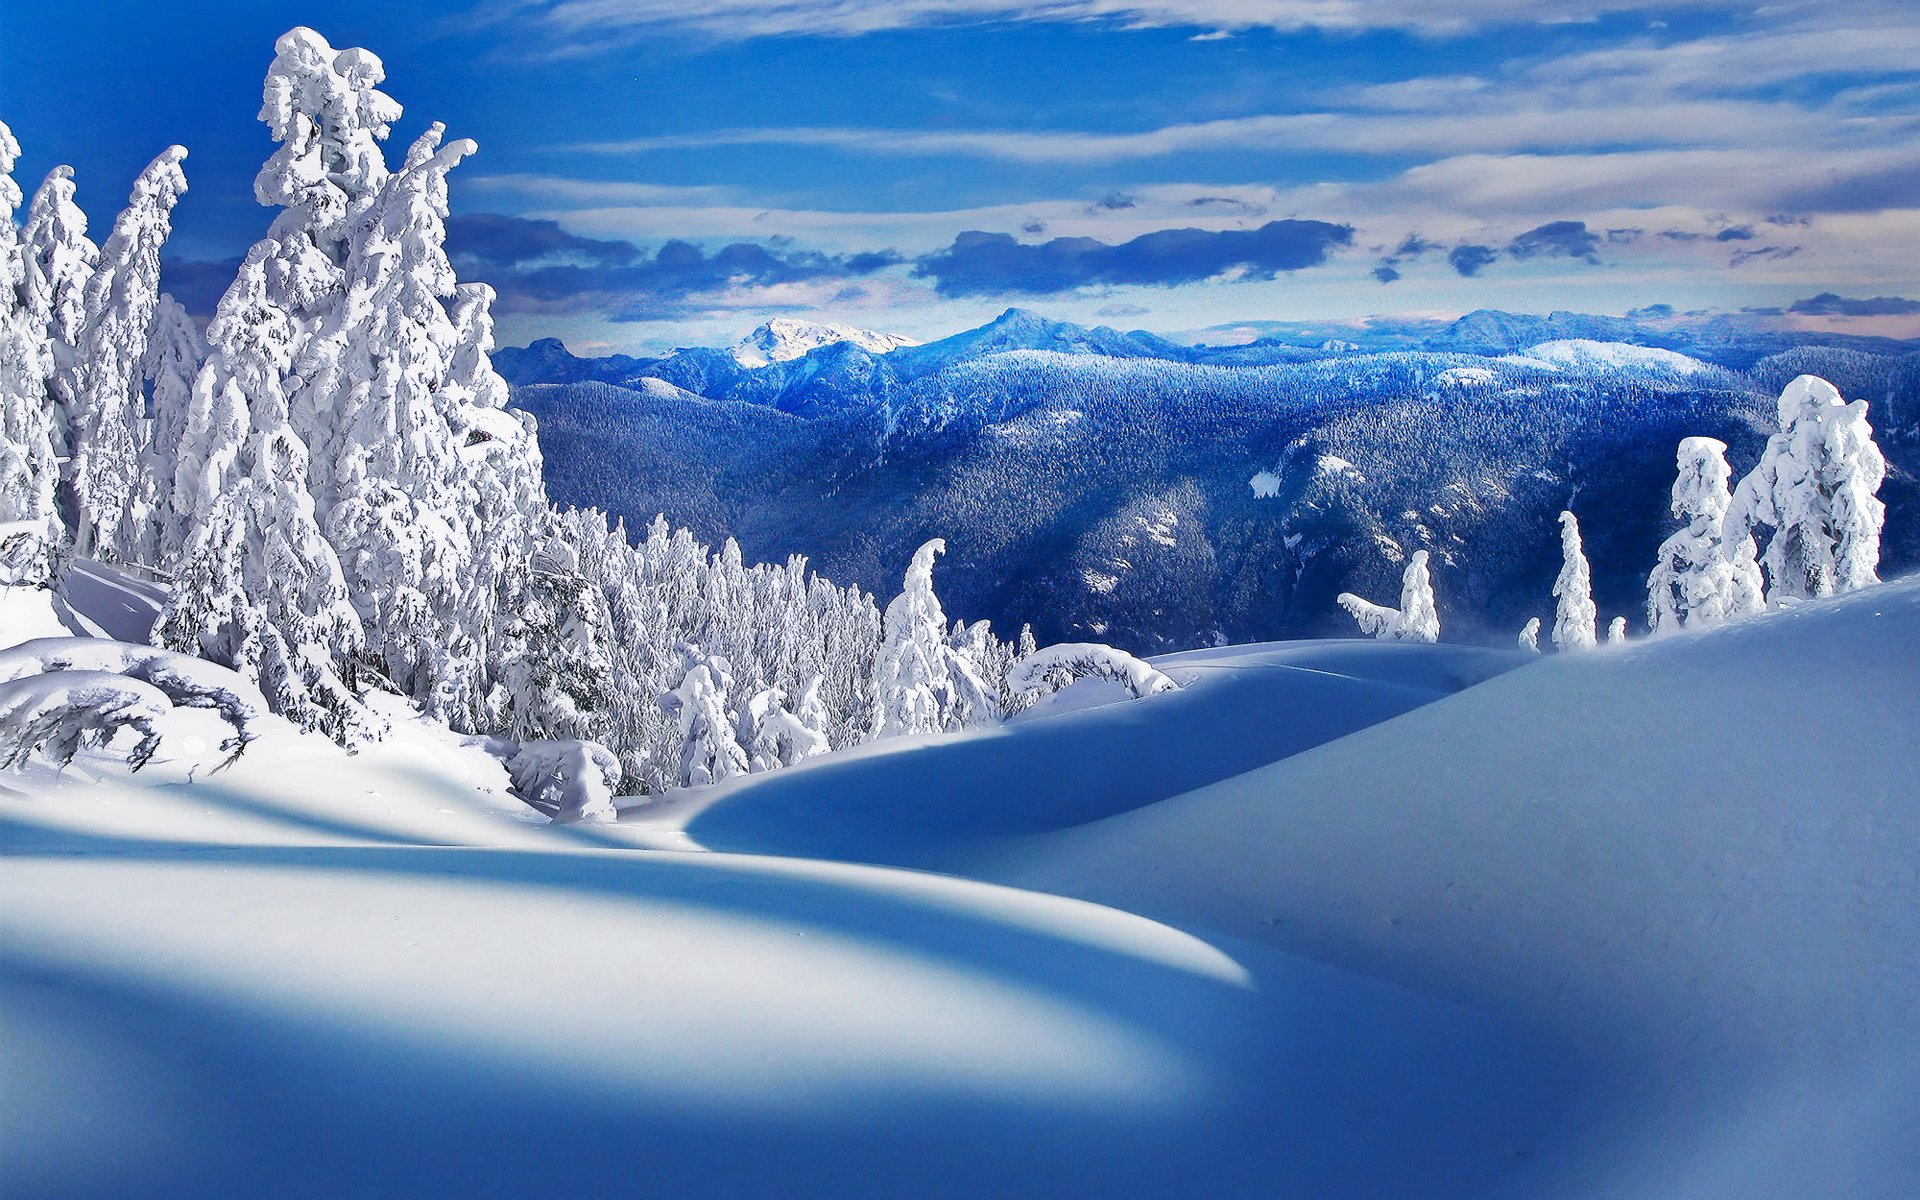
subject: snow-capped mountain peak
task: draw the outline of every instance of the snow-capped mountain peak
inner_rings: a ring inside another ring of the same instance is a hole
[[[917,341],[903,336],[862,329],[838,323],[816,323],[787,318],[775,318],[761,325],[745,338],[730,348],[731,356],[742,366],[750,369],[799,358],[818,348],[848,341],[869,353],[882,354],[904,346],[918,345]]]

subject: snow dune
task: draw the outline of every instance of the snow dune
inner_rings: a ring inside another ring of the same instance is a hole
[[[1127,703],[1080,684],[1020,721],[983,733],[902,741],[634,809],[620,826],[551,828],[507,795],[497,761],[417,722],[358,757],[288,731],[262,739],[232,771],[202,774],[182,723],[151,770],[129,780],[103,760],[0,780],[0,1020],[0,1193],[22,1197],[631,1194],[846,1196],[1905,1196],[1920,1170],[1910,1132],[1920,1114],[1920,773],[1913,742],[1920,585],[1909,580],[1710,632],[1538,660],[1462,647],[1335,642],[1228,648],[1157,659],[1187,690]],[[41,620],[7,596],[8,640]]]

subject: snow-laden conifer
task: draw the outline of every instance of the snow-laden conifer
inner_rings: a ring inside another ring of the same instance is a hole
[[[380,58],[361,48],[335,49],[315,30],[298,26],[279,37],[263,86],[263,103],[259,115],[279,147],[255,177],[255,196],[261,204],[288,210],[277,222],[272,236],[284,242],[295,232],[323,251],[337,265],[345,262],[345,245],[386,180],[389,172],[380,145],[403,110],[377,87],[385,78]]]
[[[1429,551],[1419,550],[1412,554],[1403,573],[1401,603],[1398,609],[1374,604],[1352,593],[1342,593],[1335,600],[1354,617],[1363,634],[1384,640],[1430,643],[1437,642],[1440,626],[1428,563]]]
[[[1627,632],[1628,622],[1624,616],[1615,616],[1608,625],[1607,642],[1611,644],[1624,644],[1627,640]]]
[[[1648,620],[1653,632],[1670,632],[1685,626],[1705,626],[1761,611],[1764,607],[1763,582],[1751,534],[1727,529],[1726,517],[1732,501],[1725,443],[1709,437],[1691,437],[1681,440],[1677,452],[1677,472],[1671,498],[1671,512],[1685,523],[1661,544],[1655,569],[1649,577]]]
[[[662,708],[677,721],[681,739],[679,783],[691,787],[708,785],[749,771],[749,761],[737,737],[735,723],[730,717],[727,698],[733,686],[733,669],[724,657],[708,654],[697,646],[682,646],[684,671],[677,687],[659,697]]]
[[[356,686],[364,632],[348,598],[337,558],[319,530],[307,484],[307,450],[288,424],[285,391],[296,322],[272,300],[267,274],[277,252],[270,238],[255,245],[223,298],[207,333],[212,351],[197,383],[188,437],[196,446],[191,460],[183,456],[177,488],[192,462],[206,464],[193,496],[197,528],[187,545],[181,570],[195,578],[239,580],[242,602],[228,602],[225,590],[175,592],[155,631],[162,645],[212,658],[258,682],[275,711],[347,744],[382,734],[385,725],[360,703]],[[238,563],[196,561],[237,554]],[[198,606],[217,601],[214,612]]]
[[[158,306],[161,249],[170,233],[172,211],[188,185],[181,165],[188,151],[177,145],[162,152],[137,176],[128,201],[101,250],[85,294],[87,317],[70,426],[73,539],[77,555],[112,560],[136,559],[156,514],[153,507],[156,489],[142,474],[154,470],[141,367]]]
[[[1875,495],[1885,475],[1885,461],[1873,439],[1864,399],[1847,404],[1831,382],[1803,374],[1785,385],[1777,404],[1779,430],[1770,437],[1758,463],[1736,488],[1725,521],[1727,543],[1737,548],[1738,538],[1769,531],[1760,560],[1765,567],[1769,601],[1794,600],[1828,595],[1876,583],[1884,507]]]
[[[43,329],[51,358],[45,384],[54,453],[67,461],[62,467],[56,491],[57,525],[50,531],[63,546],[69,538],[74,507],[71,484],[71,418],[76,409],[87,322],[86,292],[98,261],[98,248],[87,236],[87,219],[76,203],[72,168],[55,166],[34,194],[21,235],[26,279],[23,291],[31,321]]]
[[[884,640],[874,661],[872,714],[869,732],[871,739],[938,732],[945,729],[955,697],[944,614],[932,582],[934,557],[945,550],[944,539],[934,538],[923,544],[914,554],[904,578],[902,592],[887,607],[884,618]]]
[[[1559,515],[1562,534],[1563,565],[1552,590],[1557,600],[1556,617],[1552,635],[1554,645],[1562,651],[1587,649],[1597,645],[1597,609],[1592,597],[1590,568],[1584,553],[1577,517],[1568,510]]]
[[[46,319],[28,269],[27,251],[14,220],[23,194],[11,175],[21,149],[8,126],[0,122],[0,584],[44,582],[49,578],[60,539],[55,500],[58,472],[49,379],[54,366]]]
[[[151,527],[144,538],[138,561],[162,567],[177,557],[191,517],[175,494],[175,482],[193,418],[195,384],[205,352],[205,342],[184,307],[169,294],[160,294],[140,371],[146,383],[151,423],[147,462],[141,473],[142,482],[150,481],[153,489]]]

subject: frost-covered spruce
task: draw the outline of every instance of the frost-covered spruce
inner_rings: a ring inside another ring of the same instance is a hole
[[[302,360],[307,395],[332,395],[331,423],[311,474],[316,507],[342,565],[349,593],[366,624],[370,649],[392,681],[437,718],[470,728],[477,717],[480,642],[460,621],[472,579],[473,544],[467,518],[475,499],[460,452],[466,421],[441,392],[459,335],[442,301],[454,293],[454,275],[444,251],[445,173],[475,148],[468,140],[439,148],[442,128],[436,124],[415,146],[404,169],[390,178],[368,216],[349,258],[345,298],[326,337],[312,339]]]
[[[904,578],[902,593],[889,604],[884,615],[884,640],[874,661],[872,713],[868,735],[872,739],[939,732],[946,728],[956,695],[945,637],[945,616],[931,581],[935,555],[945,551],[944,539],[934,538],[922,545],[914,554]]]
[[[1627,619],[1622,616],[1615,616],[1608,625],[1607,642],[1610,644],[1624,644],[1627,640]]]
[[[1429,551],[1420,550],[1413,553],[1403,574],[1401,605],[1396,609],[1374,604],[1352,593],[1342,593],[1336,599],[1337,603],[1354,617],[1363,634],[1384,640],[1430,643],[1437,642],[1440,626],[1428,563]]]
[[[160,469],[152,454],[141,368],[158,305],[161,250],[171,230],[171,213],[188,184],[181,165],[188,151],[175,145],[162,152],[136,178],[128,204],[117,219],[86,288],[87,317],[70,426],[73,539],[77,555],[114,560],[138,560],[155,517],[153,473]]]
[[[749,761],[737,737],[735,724],[729,714],[727,697],[733,686],[732,668],[724,657],[708,654],[697,646],[682,646],[684,670],[679,685],[659,698],[662,708],[677,721],[681,737],[679,783],[688,787],[706,786],[749,771]]]
[[[1584,553],[1577,518],[1569,511],[1562,511],[1559,517],[1562,533],[1563,565],[1553,587],[1553,595],[1557,598],[1556,618],[1552,636],[1555,646],[1563,651],[1591,648],[1597,644],[1597,609],[1592,597],[1590,568]]]
[[[1770,530],[1760,560],[1765,567],[1769,601],[1812,598],[1850,590],[1876,582],[1884,507],[1875,495],[1885,475],[1885,461],[1873,440],[1864,399],[1848,405],[1831,382],[1806,374],[1787,383],[1778,401],[1779,431],[1770,437],[1757,465],[1736,487],[1725,523],[1727,542]]]
[[[384,733],[384,724],[359,702],[357,685],[364,631],[347,595],[337,558],[318,528],[308,487],[306,448],[288,424],[285,393],[295,321],[271,299],[267,276],[277,250],[270,239],[254,246],[222,300],[207,333],[212,352],[202,370],[177,480],[194,486],[195,527],[178,570],[190,578],[224,581],[218,589],[178,588],[155,630],[160,644],[222,662],[257,682],[276,712],[349,745]],[[191,462],[205,464],[199,480],[184,478]],[[228,595],[237,579],[238,597]]]
[[[139,561],[159,566],[177,558],[190,517],[175,494],[175,483],[193,415],[195,382],[205,355],[205,342],[188,313],[171,295],[160,294],[141,367],[142,376],[147,383],[151,421],[147,462],[140,475],[144,485],[152,484],[152,520],[140,548]]]
[[[45,582],[49,577],[60,538],[55,499],[58,472],[48,380],[54,366],[46,322],[35,291],[30,290],[26,251],[14,219],[23,197],[11,174],[20,149],[9,128],[0,122],[0,584]]]
[[[1670,632],[1685,626],[1707,626],[1761,611],[1764,607],[1763,582],[1752,537],[1744,531],[1728,536],[1725,519],[1732,502],[1725,443],[1709,437],[1691,437],[1681,440],[1677,452],[1677,472],[1671,499],[1671,512],[1685,523],[1661,544],[1655,569],[1649,577],[1648,620],[1653,632]]]
[[[71,417],[76,408],[87,321],[86,292],[98,261],[98,248],[87,236],[87,219],[74,201],[75,189],[70,166],[54,167],[32,198],[21,236],[26,277],[23,291],[30,320],[44,332],[51,358],[45,387],[55,453],[68,461],[55,491],[59,525],[53,532],[63,543],[69,535],[69,521],[73,506],[70,483]]]

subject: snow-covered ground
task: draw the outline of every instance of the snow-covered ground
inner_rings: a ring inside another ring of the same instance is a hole
[[[1015,722],[980,733],[903,740],[630,808],[620,826],[552,827],[509,795],[498,760],[442,731],[400,719],[394,739],[354,757],[282,727],[221,773],[198,767],[183,724],[155,764],[131,780],[100,758],[0,778],[1,996],[0,1193],[10,1197],[643,1194],[715,1196],[1907,1196],[1920,1171],[1920,856],[1920,750],[1915,746],[1920,585],[1909,580],[1713,631],[1543,659],[1451,646],[1318,642],[1202,651],[1155,660],[1186,689],[1133,702],[1083,683]],[[58,630],[48,596],[0,597],[5,643]]]

